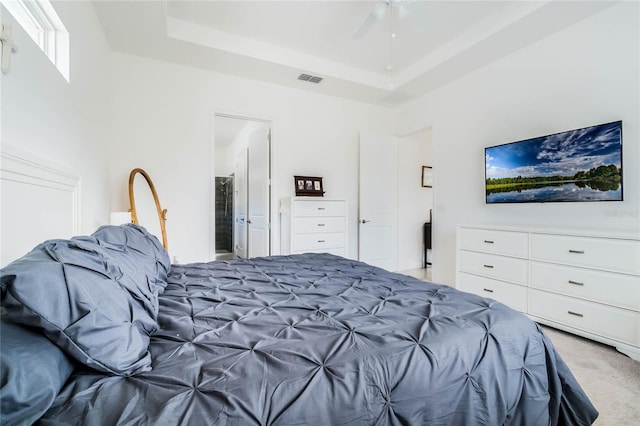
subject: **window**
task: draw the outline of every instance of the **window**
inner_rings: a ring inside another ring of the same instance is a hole
[[[5,7],[57,68],[66,80],[69,81],[69,34],[61,20],[55,11],[49,0],[0,0]]]

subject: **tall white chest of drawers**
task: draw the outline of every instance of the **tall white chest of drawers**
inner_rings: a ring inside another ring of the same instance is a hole
[[[293,254],[311,252],[323,252],[347,257],[347,200],[326,199],[313,197],[289,197],[282,200],[280,209],[281,217],[281,254]]]
[[[594,233],[477,226],[460,226],[458,230],[457,271],[456,287],[461,290],[492,298],[527,314],[536,321],[613,346],[634,359],[640,361],[640,238],[623,235],[599,235]]]

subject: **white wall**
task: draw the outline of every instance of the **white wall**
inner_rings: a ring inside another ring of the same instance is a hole
[[[433,188],[421,187],[422,171],[422,166],[433,166],[431,129],[425,129],[400,138],[398,153],[399,162],[398,191],[398,203],[399,207],[398,223],[398,270],[404,270],[422,268],[424,263],[423,252],[423,224],[429,221],[429,211],[432,207],[433,199]]]
[[[281,197],[293,195],[293,174],[323,176],[328,198],[346,198],[349,202],[349,256],[357,257],[358,131],[405,135],[429,127],[433,128],[434,158],[434,280],[453,283],[455,274],[455,227],[462,222],[563,227],[640,232],[639,53],[638,2],[624,2],[399,108],[389,109],[305,92],[118,53],[110,53],[90,2],[59,2],[53,3],[71,34],[71,84],[66,82],[33,43],[14,23],[14,37],[20,51],[14,56],[12,74],[2,76],[2,143],[14,145],[69,168],[82,179],[82,233],[89,233],[108,220],[108,212],[128,209],[126,187],[129,170],[134,167],[146,168],[156,183],[163,205],[167,208],[170,252],[182,262],[208,259],[209,252],[211,148],[214,116],[216,112],[273,120],[273,253],[279,253],[278,203]],[[624,120],[624,203],[598,203],[485,206],[483,199],[483,147],[618,119]],[[416,207],[401,205],[402,215]],[[2,22],[13,21],[5,9]]]
[[[273,202],[272,253],[279,254],[279,230],[278,205],[281,198],[294,195],[293,175],[322,176],[327,198],[345,198],[349,204],[349,257],[357,257],[358,143],[358,132],[362,130],[374,132],[391,133],[396,123],[396,117],[393,110],[337,98],[318,95],[301,91],[124,54],[113,53],[113,109],[114,119],[110,134],[112,205],[117,209],[126,209],[128,205],[126,187],[128,172],[135,167],[144,168],[154,180],[163,207],[168,209],[167,229],[170,254],[181,262],[202,261],[209,258],[210,216],[210,165],[215,162],[210,156],[215,112],[272,121],[272,194]]]
[[[215,173],[216,177],[225,177],[229,176],[234,173],[234,166],[233,155],[229,153],[230,144],[220,144],[215,144],[214,154],[215,160]],[[236,137],[236,141],[238,140]]]
[[[434,227],[433,279],[438,282],[455,283],[455,234],[457,225],[465,223],[497,224],[629,232],[636,235],[640,234],[640,137],[639,124],[640,110],[639,57],[640,47],[638,2],[622,2],[590,18],[515,53],[400,108],[399,134],[406,133],[431,125],[433,129],[434,153]],[[484,147],[587,126],[623,119],[623,156],[624,202],[567,203],[492,205],[484,205]]]
[[[243,150],[247,149],[249,145],[249,136],[260,127],[265,125],[265,123],[259,121],[243,120],[246,124],[238,133],[233,141],[225,146],[215,141],[216,149],[214,150],[215,170],[216,176],[224,177],[234,173],[236,164],[239,156]]]
[[[54,7],[70,34],[70,84],[65,80],[44,54],[15,21],[8,11],[2,7],[2,23],[12,23],[14,40],[19,52],[13,55],[10,74],[1,74],[2,93],[1,142],[18,148],[22,151],[60,166],[81,179],[81,232],[88,235],[99,226],[108,223],[109,217],[110,188],[104,147],[108,140],[105,134],[109,115],[109,110],[106,103],[109,91],[109,50],[92,5],[88,2],[53,2]],[[33,206],[2,205],[2,209],[31,208],[46,209],[47,205]]]

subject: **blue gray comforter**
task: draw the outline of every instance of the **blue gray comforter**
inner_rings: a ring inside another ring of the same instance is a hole
[[[172,266],[165,291],[159,297],[158,330],[152,333],[149,348],[153,369],[127,377],[109,375],[85,368],[78,368],[39,423],[43,424],[126,425],[152,424],[179,425],[504,425],[591,424],[598,414],[539,327],[525,316],[497,302],[327,254],[308,254]]]

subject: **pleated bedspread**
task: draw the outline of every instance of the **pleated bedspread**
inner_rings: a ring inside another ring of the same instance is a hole
[[[75,373],[40,422],[44,424],[275,425],[518,425],[591,424],[598,414],[540,329],[527,317],[495,301],[390,272],[363,263],[326,254],[307,254],[172,266],[166,290],[160,295],[159,330],[151,336],[152,370],[129,377],[109,376],[86,368]]]

